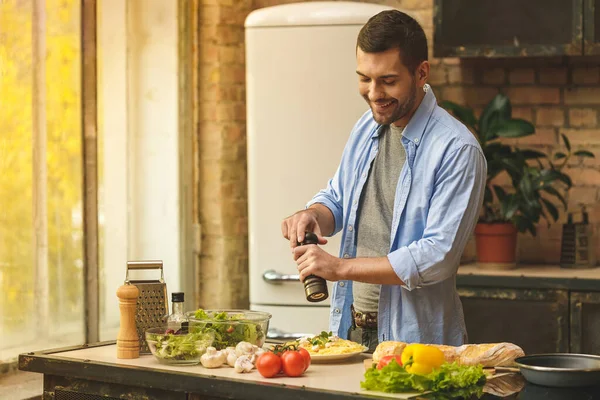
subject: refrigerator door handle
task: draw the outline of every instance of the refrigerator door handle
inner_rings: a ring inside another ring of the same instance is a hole
[[[283,341],[283,342],[296,340],[305,337],[312,337],[312,334],[304,333],[288,333],[283,331],[276,328],[268,329],[267,336],[267,340],[270,341]]]
[[[276,284],[284,282],[300,282],[299,274],[282,274],[274,270],[268,270],[263,273],[263,278],[267,283]]]

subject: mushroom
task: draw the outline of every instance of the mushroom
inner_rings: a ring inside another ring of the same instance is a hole
[[[226,355],[223,351],[218,351],[213,347],[208,347],[205,354],[201,355],[200,361],[203,366],[207,368],[217,368],[221,366],[226,360]]]
[[[255,353],[255,347],[252,343],[242,341],[238,343],[235,349],[237,357],[238,356],[239,357],[243,355],[251,355]]]
[[[236,351],[235,347],[228,347],[224,350],[226,353],[226,360],[227,364],[231,367],[234,367],[236,361],[238,357],[236,353]]]
[[[264,352],[265,354],[265,350],[262,348],[255,345],[254,347],[254,351],[252,359],[253,363],[255,363],[259,356],[260,357]]]
[[[250,372],[254,367],[254,365],[251,359],[252,355],[243,355],[239,357],[238,357],[236,361],[235,360],[234,370],[238,373]]]

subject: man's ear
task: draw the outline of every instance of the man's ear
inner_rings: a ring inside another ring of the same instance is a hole
[[[416,77],[418,84],[418,86],[422,88],[427,82],[429,78],[430,70],[430,65],[428,61],[423,61],[417,68],[416,73]]]

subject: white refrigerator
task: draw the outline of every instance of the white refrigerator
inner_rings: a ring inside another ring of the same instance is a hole
[[[328,330],[330,298],[317,304],[307,301],[288,242],[281,236],[281,221],[302,208],[320,189],[324,188],[338,166],[345,143],[355,122],[369,107],[358,93],[355,52],[358,32],[370,17],[391,7],[355,2],[330,1],[288,4],[260,9],[250,13],[245,22],[246,44],[249,239],[250,302],[253,309],[272,313],[268,336],[273,339],[286,339]],[[339,256],[340,239],[338,234],[323,248],[330,253]]]

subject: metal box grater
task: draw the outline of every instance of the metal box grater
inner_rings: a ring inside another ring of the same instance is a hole
[[[145,340],[145,331],[150,328],[157,327],[165,324],[168,313],[168,300],[166,284],[164,280],[163,265],[163,261],[128,261],[125,283],[135,285],[139,291],[136,313],[136,325],[140,346],[140,354],[151,354],[150,350]],[[160,280],[129,280],[129,270],[147,270],[150,269],[160,269]]]
[[[583,206],[581,213],[581,222],[573,222],[573,213],[568,213],[568,222],[563,226],[561,246],[560,267],[565,268],[594,268],[596,265],[595,251],[592,230],[592,226],[589,222],[588,214]]]

